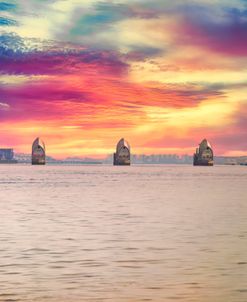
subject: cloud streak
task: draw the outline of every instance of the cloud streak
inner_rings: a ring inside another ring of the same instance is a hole
[[[246,88],[247,10],[245,2],[239,1],[232,3],[228,1],[171,1],[122,0],[115,2],[92,0],[82,1],[49,1],[21,0],[12,4],[0,1],[0,10],[2,14],[0,21],[0,125],[3,132],[9,134],[2,137],[2,143],[11,141],[16,150],[25,152],[33,136],[42,135],[50,148],[50,154],[59,156],[75,154],[105,154],[111,152],[118,138],[124,136],[130,141],[137,152],[166,153],[173,148],[177,153],[192,152],[200,140],[207,135],[219,154],[226,154],[230,152],[246,153]]]
[[[0,110],[6,111],[10,109],[10,106],[6,103],[0,102]]]
[[[191,9],[186,8],[180,12],[180,21],[174,27],[174,31],[176,32],[177,42],[179,44],[193,45],[205,49],[228,56],[247,56],[246,46],[247,36],[247,9],[243,9],[235,7],[229,7],[215,8],[211,6],[207,7],[203,6],[195,6]]]

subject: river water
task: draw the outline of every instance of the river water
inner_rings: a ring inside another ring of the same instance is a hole
[[[86,301],[134,302],[138,301],[225,302],[247,302],[247,167],[237,166],[196,167],[177,165],[115,167],[109,166],[58,166],[0,165],[0,301],[75,302]]]

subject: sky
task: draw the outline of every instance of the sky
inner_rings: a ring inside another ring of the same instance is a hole
[[[30,153],[32,141],[38,136],[44,140],[48,154],[58,158],[70,156],[93,156],[99,158],[112,153],[118,140],[123,137],[130,143],[131,151],[136,154],[192,154],[202,139],[207,138],[210,142],[216,155],[234,156],[247,155],[247,0],[241,0],[172,0],[121,0],[117,1],[91,0],[20,0],[0,2],[0,147],[13,147],[16,152]]]

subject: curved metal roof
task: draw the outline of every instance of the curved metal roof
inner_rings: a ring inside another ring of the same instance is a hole
[[[203,150],[208,148],[212,149],[211,145],[208,141],[207,139],[203,139],[199,146],[200,150]]]
[[[130,152],[130,146],[128,142],[123,138],[121,138],[116,147],[117,152],[123,147],[129,148],[128,149]]]
[[[34,140],[34,141],[32,145],[32,150],[35,150],[33,149],[39,146],[42,147],[45,152],[45,145],[43,141],[38,137]]]

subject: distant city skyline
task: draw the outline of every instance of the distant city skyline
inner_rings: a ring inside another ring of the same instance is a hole
[[[39,136],[44,140],[48,154],[56,158],[63,158],[71,156],[85,156],[101,158],[114,152],[117,142],[123,137],[130,143],[131,151],[136,154],[167,154],[171,153],[193,155],[197,146],[204,138],[208,139],[217,155],[232,156],[246,155],[247,149],[247,2],[243,0],[201,1],[125,0],[113,1],[91,0],[80,1],[76,0],[64,1],[15,0],[0,2],[0,148],[14,148],[17,153],[29,153],[34,139]]]
[[[181,155],[175,154],[159,154],[155,155],[153,154],[149,155],[145,154],[131,154],[131,164],[184,164],[193,165],[193,156],[186,154]],[[47,163],[61,163],[78,164],[82,163],[97,164],[108,164],[113,165],[113,154],[109,154],[101,157],[101,158],[90,157],[86,156],[75,157],[57,158],[53,157],[48,154],[46,158]],[[247,156],[234,157],[214,156],[215,164],[247,164]],[[27,154],[21,153],[16,153],[14,157],[20,163],[26,163],[30,164],[31,160],[31,153]]]

